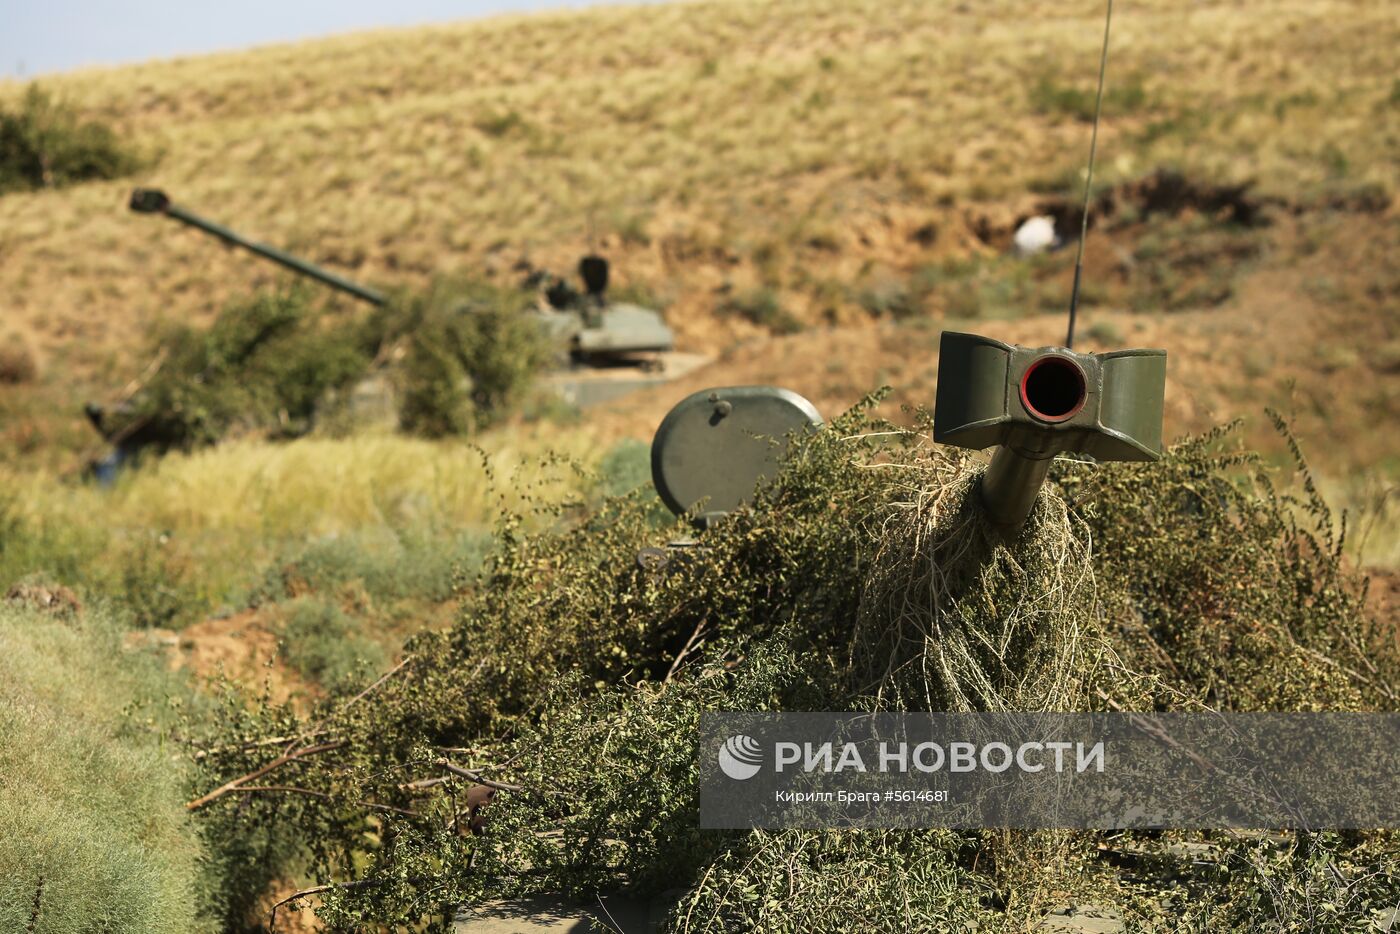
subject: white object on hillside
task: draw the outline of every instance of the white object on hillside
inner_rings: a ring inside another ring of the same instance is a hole
[[[1013,244],[1016,254],[1022,256],[1031,256],[1046,251],[1057,244],[1057,238],[1055,233],[1054,218],[1050,216],[1035,216],[1026,220],[1014,233]]]

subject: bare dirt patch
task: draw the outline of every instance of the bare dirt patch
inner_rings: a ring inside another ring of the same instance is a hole
[[[281,661],[278,639],[259,610],[246,610],[227,617],[209,619],[192,625],[179,632],[154,629],[133,631],[127,635],[128,647],[153,647],[164,654],[171,669],[186,669],[199,680],[211,680],[223,677],[256,691],[266,689],[273,702],[303,701],[316,694],[316,690]]]

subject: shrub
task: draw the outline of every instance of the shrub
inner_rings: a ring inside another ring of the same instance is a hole
[[[1114,641],[1131,669],[1153,676],[1152,703],[1163,706],[1198,704],[1224,710],[1392,710],[1400,706],[1400,676],[1393,644],[1364,609],[1364,581],[1346,568],[1341,557],[1346,532],[1336,524],[1283,420],[1271,415],[1294,451],[1303,496],[1281,494],[1255,454],[1218,450],[1228,428],[1179,446],[1170,457],[1150,466],[1123,466],[1086,476],[1067,467],[1061,487],[1100,505],[1084,513],[1104,558],[1098,575],[1110,599],[1110,616],[1119,628]]]
[[[447,328],[435,328],[414,334],[402,376],[403,390],[400,406],[400,425],[406,431],[429,438],[471,435],[477,426],[476,411],[471,399],[474,385],[460,357],[447,343]]]
[[[490,111],[483,113],[473,121],[474,126],[487,136],[499,138],[526,132],[529,127],[528,123],[516,110],[507,110],[498,112]]]
[[[0,112],[0,193],[60,186],[88,180],[120,178],[136,170],[142,162],[107,124],[94,120],[84,120],[70,105],[56,100],[38,84],[30,84],[16,110]]]
[[[0,385],[18,385],[34,381],[39,373],[38,359],[32,346],[19,334],[12,332],[0,336]]]
[[[1120,347],[1124,339],[1120,329],[1110,321],[1098,321],[1090,325],[1085,332],[1085,336],[1099,348],[1110,350]]]
[[[134,625],[145,627],[182,628],[208,608],[208,602],[199,591],[189,562],[170,550],[168,535],[139,534],[126,542],[120,556],[121,569],[118,586],[107,591],[114,597],[119,595],[124,609],[130,611]]]
[[[398,313],[409,344],[402,374],[403,390],[400,419],[406,430],[429,437],[464,435],[492,423],[522,401],[534,377],[551,352],[535,319],[524,313],[528,297],[522,290],[505,289],[466,280],[440,280],[427,294],[409,300]]]
[[[283,654],[300,673],[331,691],[343,688],[356,680],[366,672],[382,668],[386,654],[380,645],[362,634],[357,623],[337,606],[320,598],[308,597],[293,601],[286,609],[286,618],[281,630]]]
[[[303,544],[277,562],[250,599],[279,600],[308,592],[331,594],[347,585],[359,585],[370,598],[377,600],[420,599],[440,601],[451,597],[458,575],[477,573],[490,539],[486,533],[463,530],[437,535],[421,530],[403,531],[382,527],[334,535]]]
[[[365,373],[371,361],[359,335],[349,328],[330,326],[312,306],[309,289],[298,287],[262,293],[227,306],[207,330],[180,325],[157,335],[155,353],[165,360],[159,369],[110,428],[120,433],[124,426],[150,440],[156,450],[187,449],[216,442],[234,430],[254,430],[281,437],[305,433],[314,423],[317,405],[328,390],[344,386]]]
[[[651,486],[650,446],[636,439],[629,438],[617,442],[605,453],[599,464],[598,470],[605,493],[610,496],[620,496],[639,489],[649,490]]]
[[[52,517],[37,515],[27,508],[17,484],[16,488],[0,490],[0,586],[6,586],[28,575],[39,573],[71,585],[86,584],[101,576],[93,573],[110,546],[110,538],[106,530],[94,523],[83,524],[67,521],[52,521]]]
[[[803,329],[802,325],[782,304],[777,292],[770,288],[764,287],[744,292],[725,301],[719,308],[720,314],[740,317],[780,335],[797,333]]]
[[[188,776],[162,744],[169,730],[150,711],[175,688],[157,659],[121,649],[120,633],[100,610],[89,609],[83,620],[63,619],[0,604],[0,823],[0,928],[6,931],[109,932],[116,934],[173,934],[214,929],[199,916],[201,901],[218,883],[200,869],[209,864],[182,806]],[[131,705],[143,713],[130,719],[122,711]]]
[[[858,294],[858,302],[867,313],[877,317],[888,317],[898,321],[911,319],[923,315],[926,310],[925,303],[929,290],[922,288],[916,282],[903,282],[891,280],[869,287]]]

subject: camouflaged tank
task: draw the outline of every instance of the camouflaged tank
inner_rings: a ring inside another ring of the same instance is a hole
[[[527,313],[535,317],[555,351],[553,368],[543,380],[569,404],[585,407],[672,379],[704,362],[703,356],[674,353],[674,335],[658,311],[633,304],[613,301],[608,297],[609,263],[602,256],[584,256],[578,267],[583,290],[546,274],[527,284],[543,286],[541,300]],[[377,307],[388,303],[385,294],[281,250],[252,240],[178,205],[161,189],[134,189],[129,206],[134,212],[164,215],[344,293]]]

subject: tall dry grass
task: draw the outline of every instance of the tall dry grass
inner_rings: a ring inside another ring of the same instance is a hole
[[[177,588],[151,613],[170,617],[137,622],[170,623],[213,608],[259,582],[267,567],[282,555],[314,543],[346,539],[360,543],[409,542],[424,548],[438,541],[445,550],[466,531],[486,537],[503,509],[521,509],[529,496],[553,502],[581,498],[592,481],[577,471],[594,466],[601,455],[585,430],[553,432],[537,429],[493,436],[479,446],[371,434],[337,440],[313,438],[277,445],[241,440],[187,454],[170,455],[145,469],[125,474],[114,489],[61,482],[42,472],[7,472],[3,477],[6,494],[0,501],[0,582],[40,573],[107,594],[125,593],[140,611],[160,588]]]
[[[171,753],[166,698],[180,693],[178,685],[155,659],[121,649],[121,632],[104,611],[90,608],[81,620],[65,619],[0,603],[0,789],[0,819],[6,829],[0,840],[0,929],[8,931],[99,931],[183,934],[213,930],[200,916],[201,870],[206,854],[182,805],[189,775]]]

